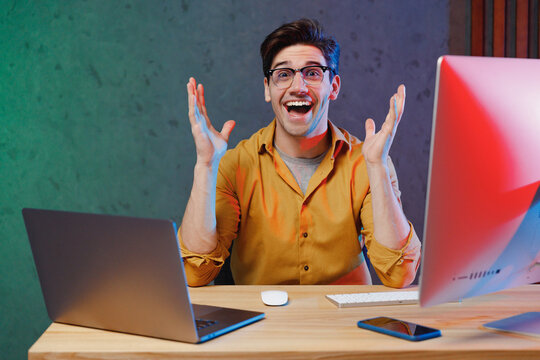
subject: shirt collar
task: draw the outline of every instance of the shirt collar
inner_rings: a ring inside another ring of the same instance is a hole
[[[343,146],[350,149],[350,142],[344,131],[335,125],[328,119],[328,128],[331,133],[332,137],[332,142],[330,150],[332,154],[332,158],[335,158],[340,151]],[[275,134],[276,124],[276,118],[266,127],[262,130],[260,138],[259,153],[261,154],[265,151],[272,155],[274,150],[273,142]]]

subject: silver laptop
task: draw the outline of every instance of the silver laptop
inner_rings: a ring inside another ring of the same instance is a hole
[[[192,343],[200,343],[265,318],[263,313],[243,310],[191,304],[190,300],[174,222],[164,220],[34,209],[27,208],[22,211],[48,314],[52,321]]]

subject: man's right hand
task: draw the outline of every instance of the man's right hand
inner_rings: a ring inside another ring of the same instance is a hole
[[[197,164],[203,166],[210,167],[218,166],[219,161],[227,149],[227,143],[231,132],[235,125],[235,121],[231,120],[227,121],[223,126],[220,133],[212,126],[206,109],[204,95],[204,88],[202,84],[197,85],[195,79],[191,77],[187,85],[189,111],[188,113],[192,131],[196,147],[197,159]]]
[[[221,132],[216,132],[209,119],[205,104],[204,89],[201,84],[197,85],[194,78],[190,78],[187,87],[189,110],[189,118],[196,147],[197,159],[194,171],[193,186],[184,214],[180,231],[183,243],[188,250],[200,254],[208,254],[217,247],[216,216],[215,212],[217,172],[220,159],[225,153],[229,136],[236,123],[231,120],[224,124]]]

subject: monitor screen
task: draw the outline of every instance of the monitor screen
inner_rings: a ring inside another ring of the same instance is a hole
[[[424,231],[422,263],[420,282],[420,305],[429,306],[492,292],[516,286],[540,281],[540,60],[526,59],[458,56],[442,56],[438,62]]]

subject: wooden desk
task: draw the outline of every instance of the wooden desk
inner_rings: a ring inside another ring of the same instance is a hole
[[[339,309],[325,298],[325,294],[389,289],[381,286],[211,286],[190,289],[192,301],[196,303],[234,307],[266,312],[266,319],[205,343],[196,345],[145,337],[53,323],[29,350],[29,359],[162,359],[181,358],[208,359],[259,359],[264,358],[287,359],[321,358],[342,359],[376,358],[381,359],[418,359],[422,358],[467,359],[479,358],[492,359],[540,359],[540,338],[510,335],[489,331],[480,327],[483,323],[524,312],[540,310],[540,285],[530,285],[497,293],[428,308],[422,308],[417,305],[402,305]],[[385,315],[441,329],[442,337],[419,342],[411,342],[357,328],[356,323],[360,319]],[[260,300],[260,290],[277,288],[288,290],[290,301],[286,307],[265,307]]]

